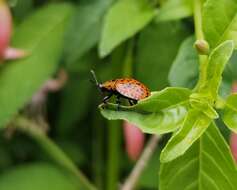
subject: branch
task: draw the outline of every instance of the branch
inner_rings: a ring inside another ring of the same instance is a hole
[[[66,154],[50,139],[45,134],[40,128],[40,126],[36,123],[30,120],[20,116],[18,116],[13,122],[17,129],[27,134],[33,138],[49,155],[53,160],[70,172],[76,176],[81,186],[82,184],[84,188],[88,190],[94,190],[96,189],[88,180],[78,169],[76,166]]]
[[[205,37],[203,32],[202,23],[202,4],[201,0],[194,0],[194,8],[193,6],[194,14],[194,20],[195,30],[196,40],[198,40],[205,41]],[[195,88],[194,87],[194,91],[199,90],[200,87],[203,82],[206,78],[206,69],[207,65],[208,57],[207,55],[199,55],[199,63],[200,61],[199,70],[199,79],[197,84]]]
[[[201,0],[194,0],[194,19],[195,31],[196,39],[199,40],[203,40],[204,38],[204,36],[202,26],[202,4]]]
[[[140,176],[145,168],[149,160],[153,154],[158,143],[158,141],[160,137],[155,135],[153,135],[149,140],[141,156],[137,162],[134,168],[126,180],[124,184],[121,188],[120,190],[130,190],[134,189],[135,186],[140,177]]]

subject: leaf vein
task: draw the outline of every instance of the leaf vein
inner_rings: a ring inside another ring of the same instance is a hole
[[[228,160],[227,160],[225,155],[224,155],[215,141],[210,135],[209,133],[206,133],[207,136],[216,148],[222,157],[226,162],[229,168],[232,169],[232,168],[229,164]]]
[[[170,179],[168,185],[167,183],[167,187],[171,185],[173,183],[177,176],[178,176],[183,172],[186,170],[196,162],[198,161],[198,157],[194,157],[193,159],[190,159],[188,163],[183,167],[178,170],[175,174],[176,175],[173,175]]]
[[[184,190],[192,189],[193,187],[198,186],[198,180],[193,180],[195,181],[191,181],[193,182],[191,183],[184,188]]]
[[[212,180],[214,179],[210,176],[204,171],[201,172],[203,176],[205,176],[206,179],[210,181],[210,183],[216,188],[214,189],[220,190],[220,188],[216,185],[215,180]]]
[[[233,190],[234,188],[234,186],[229,179],[227,175],[226,177],[226,175],[222,168],[220,167],[219,166],[215,159],[207,152],[203,150],[202,153],[203,151],[203,153],[209,160],[213,162],[214,166],[219,170],[220,174],[222,174],[222,175],[226,181],[230,186]]]

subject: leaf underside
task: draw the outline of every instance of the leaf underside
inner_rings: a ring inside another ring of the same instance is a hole
[[[183,88],[177,88],[171,87],[158,92],[152,92],[151,96],[145,99],[138,101],[138,104],[131,106],[120,106],[118,109],[118,105],[109,103],[100,105],[100,109],[103,116],[110,120],[115,120],[119,119],[126,120],[136,125],[143,131],[147,133],[161,134],[170,132],[176,130],[181,124],[187,112],[188,106],[188,101],[190,93],[190,90]]]

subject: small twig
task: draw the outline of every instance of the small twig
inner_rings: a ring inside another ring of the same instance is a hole
[[[196,40],[205,40],[205,38],[202,26],[202,1],[200,0],[194,0],[194,5],[193,9],[194,13],[194,20],[195,30]],[[194,91],[199,90],[201,84],[205,81],[206,75],[206,71],[208,56],[204,55],[199,55],[199,79],[194,89]]]
[[[48,132],[49,128],[46,117],[47,113],[46,112],[46,106],[47,100],[49,93],[54,92],[56,92],[62,89],[66,83],[68,77],[66,72],[64,69],[60,69],[57,74],[56,78],[51,78],[44,82],[40,88],[33,96],[29,102],[25,107],[23,111],[24,115],[25,115],[29,118],[34,120],[44,131],[46,133]]]
[[[50,92],[54,92],[58,91],[62,88],[63,88],[66,82],[68,77],[66,71],[63,69],[62,69],[57,73],[57,77],[55,78],[51,78],[44,83],[41,87],[34,95],[32,98],[31,102],[29,103],[31,107],[39,107],[43,104],[45,104],[47,97]]]
[[[130,190],[134,189],[135,186],[138,180],[149,160],[153,154],[158,143],[159,137],[160,136],[153,135],[149,140],[141,156],[137,162],[134,168],[126,180],[124,184],[120,189],[121,190]]]

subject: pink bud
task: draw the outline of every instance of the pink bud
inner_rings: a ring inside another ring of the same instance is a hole
[[[236,162],[237,162],[237,134],[233,133],[231,133],[230,140],[230,146],[232,154]]]
[[[9,45],[11,35],[12,27],[12,20],[10,11],[7,5],[4,0],[0,0],[0,60],[3,59],[5,52],[5,51]]]
[[[232,132],[230,136],[230,145],[231,151],[233,156],[237,163],[237,134],[236,134]],[[237,82],[234,82],[232,85],[232,91],[233,93],[237,92]]]
[[[130,123],[126,122],[124,122],[124,133],[126,149],[128,155],[130,159],[134,161],[137,160],[143,149],[145,137],[141,130],[134,125]]]
[[[9,48],[5,49],[3,56],[4,59],[7,60],[12,60],[22,58],[28,55],[28,53],[26,51],[19,49],[8,47]]]
[[[237,82],[235,82],[237,81],[233,82],[232,87],[232,92],[235,93],[237,92]]]

